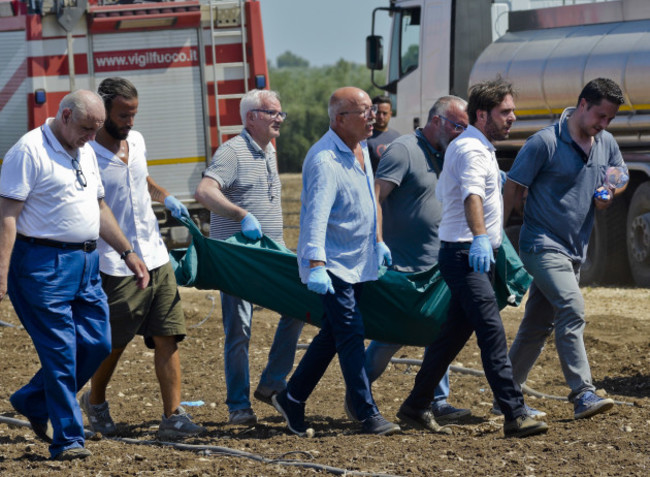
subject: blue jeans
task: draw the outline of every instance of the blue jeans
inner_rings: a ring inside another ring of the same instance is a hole
[[[75,396],[111,351],[109,316],[106,296],[102,289],[99,273],[99,257],[96,251],[88,253],[81,250],[64,250],[17,240],[12,254],[8,280],[8,292],[17,315],[31,338],[40,360],[41,368],[29,382],[11,396],[12,405],[20,412],[41,423],[51,420],[54,434],[49,450],[53,457],[70,448],[84,447],[84,431],[81,411]]]
[[[583,338],[585,323],[585,305],[579,286],[580,265],[561,253],[553,251],[544,251],[537,253],[527,253],[522,251],[520,255],[526,269],[534,278],[530,291],[523,318],[509,354],[513,367],[514,379],[520,384],[525,383],[529,373],[544,347],[547,338],[555,329],[555,342],[564,377],[571,390],[569,397],[570,401],[585,391],[595,391],[591,378],[591,373]]]
[[[441,273],[451,292],[448,317],[442,326],[438,336],[424,356],[423,364],[416,377],[414,387],[404,404],[419,410],[425,409],[431,404],[435,384],[439,382],[447,370],[448,366],[462,349],[471,336],[475,331],[480,350],[484,371],[497,402],[507,420],[511,420],[525,413],[523,396],[520,388],[513,378],[511,365],[507,353],[507,342],[492,284],[494,269],[487,273],[474,272],[468,262],[469,250],[465,249],[441,247],[439,254],[439,264]]]
[[[249,348],[253,310],[252,304],[237,297],[221,293],[222,315],[225,336],[224,353],[224,360],[227,394],[226,403],[230,412],[251,407],[250,396]],[[287,386],[285,380],[293,366],[297,342],[303,326],[301,321],[292,318],[281,316],[272,346],[269,355],[269,361],[263,373],[260,383],[260,387],[281,391]]]
[[[398,350],[402,348],[402,345],[382,342],[373,340],[366,349],[365,363],[365,367],[369,382],[372,383],[384,372],[390,360]],[[449,368],[441,380],[435,388],[434,397],[434,402],[446,401],[449,395]],[[425,354],[428,352],[429,346],[425,350]]]
[[[322,327],[310,345],[289,382],[287,388],[290,395],[301,403],[306,401],[322,377],[334,357],[338,352],[340,366],[355,414],[362,421],[379,412],[372,396],[364,365],[364,328],[362,316],[358,309],[363,283],[350,284],[330,274],[335,293],[322,295],[324,314]]]

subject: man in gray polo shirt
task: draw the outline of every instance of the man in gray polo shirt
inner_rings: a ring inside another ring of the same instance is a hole
[[[520,385],[525,382],[549,335],[554,331],[557,351],[566,381],[571,389],[569,399],[574,405],[574,419],[586,418],[613,408],[613,400],[600,398],[595,393],[583,339],[585,307],[579,286],[580,265],[585,261],[587,246],[594,222],[594,210],[609,207],[614,197],[625,189],[609,190],[605,197],[595,195],[595,191],[602,191],[607,166],[624,166],[623,158],[612,135],[605,130],[624,101],[619,85],[609,79],[599,78],[589,82],[580,94],[576,108],[566,108],[557,124],[543,129],[528,139],[511,168],[504,190],[504,224],[513,208],[520,205],[524,190],[528,189],[519,244],[521,258],[528,272],[534,277],[522,322],[509,353],[515,381]]]
[[[449,143],[467,128],[468,122],[465,100],[455,96],[445,96],[437,100],[429,112],[427,124],[413,133],[402,136],[392,142],[386,150],[379,164],[375,179],[375,191],[379,206],[380,229],[393,257],[393,269],[405,273],[425,272],[437,263],[439,247],[438,227],[442,216],[442,205],[435,196],[436,187],[443,164],[443,155]],[[448,371],[436,387],[432,407],[433,416],[427,415],[427,420],[416,423],[436,432],[440,428],[435,422],[447,423],[471,413],[469,409],[458,409],[446,402],[449,395],[449,374]],[[402,345],[372,341],[366,350],[366,370],[371,384],[383,373],[393,355],[400,349]]]

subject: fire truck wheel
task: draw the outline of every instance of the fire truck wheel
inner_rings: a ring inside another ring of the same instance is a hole
[[[630,274],[625,243],[626,228],[625,223],[625,217],[626,201],[624,197],[618,197],[608,209],[596,211],[594,227],[590,238],[585,263],[581,266],[580,285],[601,285],[617,283],[630,283]]]

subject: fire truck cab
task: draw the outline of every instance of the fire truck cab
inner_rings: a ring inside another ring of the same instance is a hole
[[[192,199],[202,172],[217,147],[242,129],[239,107],[240,98],[250,89],[268,87],[268,77],[259,0],[196,0],[135,3],[131,0],[0,0],[0,159],[21,136],[56,114],[60,100],[69,92],[78,89],[95,90],[103,78],[114,76],[125,77],[134,83],[139,92],[139,109],[134,128],[143,134],[146,142],[149,173],[153,179],[186,204],[194,220],[207,232],[210,214]],[[183,245],[190,239],[187,229],[175,221],[161,205],[157,204],[156,211],[164,238],[169,248]]]

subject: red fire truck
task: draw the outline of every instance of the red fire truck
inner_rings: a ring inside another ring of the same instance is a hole
[[[242,130],[238,101],[248,89],[268,87],[268,77],[259,0],[200,0],[135,3],[131,0],[0,0],[0,159],[24,133],[55,115],[61,98],[70,91],[80,88],[94,90],[103,78],[122,75],[132,81],[138,89],[140,108],[134,127],[143,134],[147,143],[149,172],[154,179],[187,205],[195,221],[207,231],[209,213],[193,200],[193,193],[206,163],[221,143]],[[189,239],[185,226],[179,226],[161,206],[156,211],[167,246],[177,247]]]

